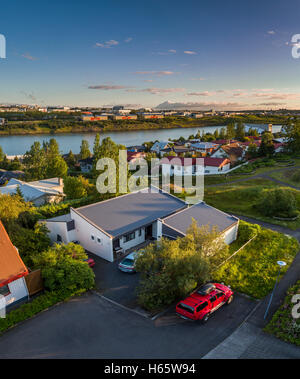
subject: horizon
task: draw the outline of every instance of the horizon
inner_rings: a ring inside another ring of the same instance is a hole
[[[174,0],[171,8],[168,4],[153,0],[147,4],[141,4],[135,0],[125,3],[119,0],[113,2],[88,0],[83,4],[78,0],[72,1],[71,9],[68,2],[55,0],[48,4],[41,4],[35,0],[27,4],[17,0],[1,6],[5,18],[1,24],[0,34],[6,38],[6,59],[0,59],[0,103],[41,105],[60,104],[72,107],[105,107],[123,104],[129,108],[156,107],[167,102],[176,103],[178,109],[229,111],[274,110],[280,109],[295,110],[300,109],[300,87],[295,80],[299,72],[300,60],[292,56],[292,49],[300,44],[292,42],[293,36],[300,32],[298,25],[299,2],[291,1],[292,5],[286,10],[286,2],[279,0],[274,5],[271,1],[244,3],[233,0],[225,4],[219,0],[211,4],[201,4],[194,0],[188,0],[183,11],[181,2]]]

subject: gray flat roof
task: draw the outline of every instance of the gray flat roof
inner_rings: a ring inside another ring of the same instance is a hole
[[[70,214],[67,214],[63,215],[52,218],[51,218],[44,221],[51,222],[68,222],[72,221],[71,215]]]
[[[73,210],[78,214],[82,216],[100,228],[113,237],[117,237],[132,231],[138,229],[155,221],[159,218],[163,218],[172,214],[186,207],[186,203],[179,199],[162,191],[154,193],[144,191],[129,194],[79,208]]]
[[[209,224],[211,226],[217,226],[221,233],[234,224],[238,222],[238,218],[227,214],[213,207],[208,205],[204,202],[201,202],[190,207],[182,211],[163,220],[163,223],[167,226],[180,232],[185,235],[188,228],[191,224],[194,218],[197,222],[198,226],[201,226]]]

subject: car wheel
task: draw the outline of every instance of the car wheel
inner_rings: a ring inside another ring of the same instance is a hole
[[[233,300],[233,295],[231,295],[228,299],[226,303],[226,305],[229,305]]]
[[[202,319],[203,320],[201,320],[204,325],[208,320],[210,316],[210,314],[206,314]]]

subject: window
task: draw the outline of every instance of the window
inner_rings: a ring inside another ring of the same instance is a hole
[[[138,234],[140,236],[142,236],[142,229],[139,229]]]
[[[190,306],[183,303],[179,303],[178,306],[178,308],[180,308],[192,314],[194,314],[194,308]]]
[[[210,302],[213,303],[216,301],[216,296],[212,296],[210,299]]]
[[[97,243],[100,244],[101,244],[101,240],[98,236],[97,238]]]
[[[219,293],[216,295],[217,299],[218,299],[222,297],[223,297],[224,294],[223,293]]]
[[[198,312],[206,308],[208,304],[207,302],[203,302],[203,303],[199,305],[196,309],[196,312]]]
[[[95,236],[93,235],[91,235],[91,240],[94,241],[95,241]]]
[[[135,239],[135,232],[133,232],[124,236],[124,242],[126,243],[134,239]]]
[[[57,236],[57,242],[62,242],[62,238],[58,233]]]
[[[8,285],[7,285],[0,287],[0,295],[5,296],[9,295],[10,293],[10,291]]]

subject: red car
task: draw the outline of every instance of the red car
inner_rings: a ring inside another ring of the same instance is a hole
[[[199,320],[205,323],[209,318],[212,313],[225,304],[230,304],[233,299],[233,292],[230,287],[223,284],[214,283],[210,283],[204,285],[185,299],[179,302],[176,307],[176,313],[181,317],[185,319],[195,320]]]
[[[90,258],[83,260],[88,263],[89,267],[91,268],[95,266],[95,262],[94,259]]]

